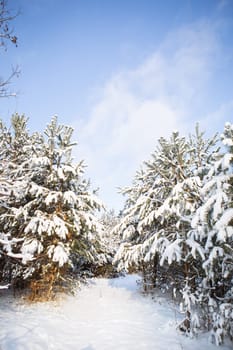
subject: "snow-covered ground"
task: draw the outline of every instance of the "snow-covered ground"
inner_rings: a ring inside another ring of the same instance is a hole
[[[215,345],[208,343],[208,335],[202,335],[196,340],[187,338],[176,331],[176,324],[177,316],[172,305],[160,298],[155,301],[140,294],[136,280],[138,276],[131,276],[114,279],[98,279],[92,280],[89,286],[84,286],[75,296],[69,297],[58,303],[40,303],[29,305],[8,297],[0,297],[0,350],[105,350],[202,350],[219,349]],[[220,348],[221,350],[232,349],[232,345],[228,344]]]

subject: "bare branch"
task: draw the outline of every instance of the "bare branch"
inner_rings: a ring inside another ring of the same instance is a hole
[[[9,85],[10,85],[12,80],[14,77],[18,77],[20,73],[20,70],[18,66],[12,68],[12,71],[8,78],[5,80],[0,79],[0,98],[5,97],[9,97],[16,96],[16,93],[13,92],[9,90]]]
[[[0,49],[3,48],[7,51],[7,44],[9,41],[15,45],[17,48],[17,43],[18,41],[17,36],[14,35],[14,31],[12,27],[11,29],[10,23],[18,16],[19,12],[12,14],[12,11],[7,8],[7,0],[0,0]],[[20,72],[20,71],[18,66],[12,68],[12,71],[8,78],[4,79],[0,79],[0,98],[5,97],[16,96],[16,94],[9,90],[9,85],[11,84],[11,80],[15,77],[19,77],[18,76]]]
[[[13,34],[13,30],[10,26],[10,23],[18,16],[19,12],[18,12],[14,14],[13,15],[9,9],[7,9],[7,0],[0,0],[0,47],[4,47],[6,50],[7,46],[7,41],[11,42],[17,46],[17,37]]]

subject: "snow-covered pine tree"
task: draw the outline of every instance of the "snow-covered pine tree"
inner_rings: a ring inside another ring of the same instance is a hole
[[[202,263],[205,259],[205,247],[197,232],[192,227],[192,219],[202,202],[201,190],[205,176],[211,167],[212,162],[218,149],[217,145],[217,134],[208,139],[204,139],[204,133],[199,131],[199,126],[196,124],[195,134],[190,137],[186,142],[186,147],[181,149],[177,154],[177,161],[178,167],[182,176],[175,176],[177,181],[167,198],[159,209],[157,215],[164,219],[166,233],[165,237],[163,250],[161,253],[160,265],[168,264],[175,280],[175,289],[181,291],[181,309],[186,315],[184,321],[180,324],[180,328],[191,335],[196,332],[200,325],[197,311],[197,307],[199,295],[199,282],[203,273]],[[174,155],[174,160],[176,159],[176,155]],[[172,166],[170,170],[172,173]]]
[[[139,270],[149,271],[153,284],[163,285],[167,288],[171,287],[181,292],[183,310],[186,316],[181,328],[191,333],[195,331],[198,321],[193,309],[197,298],[196,293],[198,286],[198,276],[202,269],[202,261],[205,257],[202,243],[196,237],[191,225],[193,215],[202,202],[200,192],[204,175],[208,172],[214,153],[214,146],[216,142],[216,136],[208,140],[205,140],[197,125],[195,135],[188,140],[179,136],[178,132],[174,132],[170,140],[160,139],[159,145],[150,162],[145,163],[145,170],[136,179],[133,186],[123,192],[132,197],[127,202],[122,221],[115,229],[123,233],[123,242],[115,257],[115,261],[119,263],[119,267],[128,269],[136,265]]]
[[[110,209],[112,210],[105,210],[101,216],[100,218],[100,222],[103,226],[104,230],[103,229],[102,241],[108,262],[107,264],[98,268],[99,274],[106,277],[115,277],[118,273],[116,268],[113,264],[113,259],[119,247],[120,242],[120,238],[117,233],[113,233],[113,227],[115,227],[119,221],[119,216],[116,215],[114,209]]]
[[[208,318],[209,327],[217,344],[221,344],[226,336],[230,336],[233,340],[233,124],[226,123],[224,132],[221,138],[223,143],[226,147],[226,152],[222,153],[216,153],[215,160],[204,179],[204,185],[201,191],[202,204],[198,209],[192,221],[193,231],[202,243],[204,248],[205,258],[203,262],[203,269],[204,273],[200,282],[199,293],[198,297],[199,303],[204,310]]]
[[[73,145],[71,139],[73,130],[69,127],[57,124],[56,116],[47,127],[43,137],[37,134],[31,137],[36,141],[32,144],[24,144],[22,140],[20,160],[13,154],[5,161],[10,163],[13,157],[16,164],[11,184],[12,188],[4,214],[0,215],[1,230],[3,234],[11,237],[11,241],[18,240],[14,247],[14,257],[18,260],[11,277],[13,283],[16,278],[29,281],[32,299],[44,297],[47,299],[52,297],[55,286],[63,284],[71,265],[78,266],[83,260],[93,264],[104,264],[106,259],[104,252],[100,253],[101,249],[101,242],[100,237],[102,229],[95,214],[95,209],[99,210],[102,205],[98,199],[89,189],[89,184],[83,177],[84,167],[83,162],[75,164],[71,156]],[[22,135],[20,126],[24,121],[23,133],[26,129],[26,118],[17,116],[12,118],[12,125],[14,129],[14,135],[10,134],[11,142],[18,142]],[[6,179],[9,172],[3,172]],[[32,140],[28,136],[26,140]]]
[[[184,138],[180,138],[178,132],[174,132],[170,140],[166,140],[163,138],[159,138],[159,144],[156,150],[152,155],[152,160],[145,164],[145,169],[136,175],[133,188],[124,190],[125,194],[133,194],[136,200],[127,200],[129,204],[124,213],[124,217],[121,223],[115,228],[122,230],[125,242],[120,248],[116,256],[116,260],[123,261],[126,268],[130,265],[134,264],[139,267],[143,265],[145,269],[152,268],[152,274],[155,283],[158,267],[158,262],[164,249],[167,238],[166,237],[169,233],[166,226],[170,229],[172,224],[176,224],[171,215],[168,218],[166,205],[168,204],[168,199],[174,187],[179,183],[185,179],[186,168],[189,169],[189,161],[187,153],[188,145]]]
[[[33,149],[37,149],[40,142],[40,138],[38,138],[38,134],[29,135],[26,127],[27,123],[27,119],[23,116],[16,114],[12,117],[11,126],[9,129],[0,121],[0,185],[1,189],[0,200],[0,241],[1,280],[9,282],[16,277],[17,272],[20,268],[20,264],[19,262],[22,257],[22,254],[18,252],[17,246],[21,244],[24,238],[19,238],[17,228],[8,229],[10,224],[9,216],[13,214],[11,209],[20,205],[24,199],[27,180],[23,172],[25,160],[30,159],[33,153]]]

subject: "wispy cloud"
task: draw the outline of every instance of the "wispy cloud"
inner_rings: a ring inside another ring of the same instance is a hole
[[[200,22],[192,26],[178,30],[168,36],[164,42],[138,67],[129,71],[120,72],[107,81],[99,94],[99,100],[92,106],[89,118],[78,126],[79,152],[88,164],[88,173],[101,190],[100,193],[110,206],[119,207],[120,200],[116,193],[116,187],[129,184],[133,175],[143,161],[147,159],[155,147],[157,139],[162,136],[168,136],[175,128],[184,132],[192,128],[195,123],[195,115],[204,105],[209,83],[217,62],[221,53],[219,42],[215,27],[209,22]],[[210,113],[202,118],[210,119]]]

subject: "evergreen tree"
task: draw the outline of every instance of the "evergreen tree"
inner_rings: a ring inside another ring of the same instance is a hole
[[[118,274],[116,267],[114,266],[112,262],[116,252],[119,247],[120,242],[120,238],[117,234],[112,231],[113,229],[119,221],[119,218],[115,213],[113,209],[111,210],[105,210],[101,216],[100,219],[100,223],[101,223],[103,227],[102,242],[102,246],[104,249],[106,255],[107,261],[107,263],[97,268],[97,274],[106,277],[116,277]]]
[[[0,222],[2,234],[10,238],[11,243],[11,249],[7,248],[7,244],[2,244],[2,251],[6,252],[7,256],[16,259],[16,264],[9,263],[11,271],[9,275],[10,281],[14,283],[18,279],[30,282],[31,295],[32,299],[43,297],[51,299],[55,287],[63,281],[72,265],[76,267],[84,260],[96,265],[105,263],[106,258],[104,252],[100,254],[101,241],[100,237],[102,229],[95,215],[95,209],[99,210],[102,205],[94,194],[89,191],[89,184],[83,177],[84,167],[83,162],[75,164],[72,158],[72,149],[74,145],[71,140],[73,130],[69,127],[57,124],[57,119],[53,118],[44,133],[44,137],[38,134],[28,135],[26,128],[26,118],[15,115],[12,119],[13,134],[8,131],[9,140],[5,152],[10,148],[8,158],[2,157],[2,161],[8,164],[2,171],[2,178],[11,181],[11,190],[6,202],[4,212],[0,217]],[[11,166],[14,166],[14,171],[9,175]],[[13,151],[18,148],[18,153]],[[17,144],[22,146],[17,148]]]
[[[129,196],[127,200],[122,222],[114,229],[122,234],[123,241],[116,255],[115,260],[119,267],[128,270],[133,267],[147,275],[153,286],[158,286],[170,289],[180,298],[181,308],[186,316],[179,328],[190,334],[194,334],[201,325],[198,316],[198,308],[201,304],[200,300],[201,290],[200,286],[205,274],[204,266],[207,254],[203,238],[198,227],[194,227],[193,220],[200,207],[205,203],[202,193],[206,178],[211,171],[213,163],[217,155],[216,143],[217,139],[216,134],[212,139],[205,140],[197,125],[195,134],[188,141],[175,132],[170,140],[160,139],[158,148],[154,153],[150,162],[145,163],[145,169],[137,175],[133,186],[124,190],[125,194]]]
[[[16,276],[16,272],[20,267],[19,261],[22,257],[22,254],[18,251],[17,246],[22,243],[23,239],[18,237],[17,227],[13,227],[10,230],[10,217],[13,217],[14,213],[13,212],[14,208],[22,204],[22,200],[25,205],[24,199],[27,181],[25,170],[29,159],[33,156],[33,149],[37,149],[39,140],[38,135],[34,134],[30,136],[26,128],[27,120],[24,116],[19,116],[17,113],[12,119],[11,128],[9,129],[0,121],[0,125],[0,186],[2,190],[1,193],[0,223],[1,241],[0,251],[1,257],[1,278],[9,282]]]
[[[202,204],[197,210],[192,221],[192,226],[204,248],[205,256],[203,267],[204,273],[200,285],[199,296],[198,294],[199,301],[208,316],[208,321],[211,325],[214,338],[217,344],[221,344],[227,335],[233,338],[233,267],[233,169],[233,124],[226,123],[222,140],[227,149],[225,153],[217,153],[215,158],[209,171],[204,178],[204,185],[201,190]],[[207,309],[203,306],[208,305]]]

